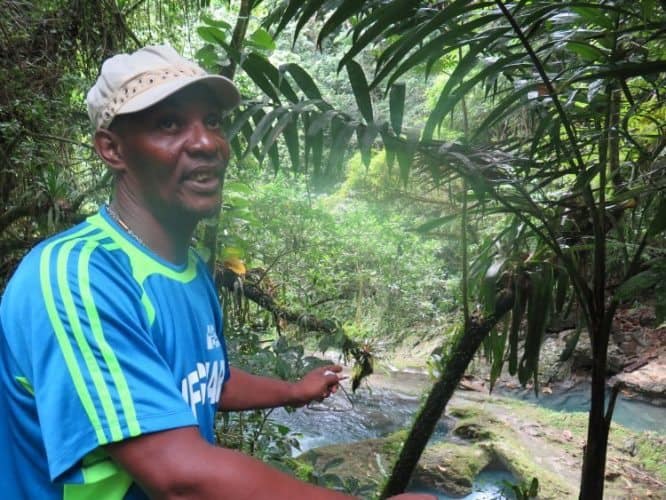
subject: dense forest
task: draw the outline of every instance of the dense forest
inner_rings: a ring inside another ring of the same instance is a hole
[[[319,352],[338,351],[351,363],[354,388],[399,347],[427,340],[435,349],[420,361],[433,380],[376,494],[385,497],[404,490],[453,393],[474,359],[484,359],[491,389],[504,372],[539,392],[540,348],[553,323],[570,322],[575,330],[561,356],[566,358],[583,338],[590,343],[590,403],[581,466],[580,499],[603,498],[609,433],[620,383],[607,392],[609,350],[619,310],[641,303],[650,307],[652,326],[662,333],[666,312],[666,2],[654,0],[579,2],[524,1],[306,0],[40,0],[1,0],[0,39],[0,289],[24,254],[39,241],[95,212],[109,198],[111,177],[92,149],[84,98],[104,58],[148,44],[168,43],[212,72],[233,78],[243,95],[241,106],[223,119],[234,157],[225,181],[223,210],[199,229],[196,246],[215,275],[225,313],[227,339],[237,364],[286,378],[297,376]],[[223,416],[219,428],[220,442],[298,470],[286,457],[294,438],[266,412]]]

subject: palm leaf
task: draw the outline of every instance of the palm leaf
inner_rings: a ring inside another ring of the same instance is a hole
[[[297,115],[294,114],[291,119],[284,128],[283,134],[287,148],[288,153],[291,161],[292,169],[297,173],[300,169],[300,157],[299,134],[297,122]]]
[[[347,70],[354,95],[359,110],[368,124],[374,121],[371,97],[370,97],[367,80],[364,72],[361,66],[355,61],[351,60],[346,63]]]
[[[354,31],[355,35],[352,46],[339,62],[338,71],[351,60],[367,46],[371,43],[376,42],[380,34],[395,23],[409,16],[420,2],[415,0],[394,0],[375,10],[371,15],[367,16],[361,24]],[[367,24],[371,24],[360,36],[356,36],[361,28],[365,27]]]
[[[294,33],[294,44],[301,30],[304,26],[317,11],[322,7],[326,0],[311,0],[304,4],[301,9],[301,14],[299,19],[296,25]]]
[[[275,119],[288,111],[282,107],[278,107],[270,112],[262,115],[260,120],[256,125],[253,133],[249,140],[248,146],[245,155],[249,151],[253,149],[259,144],[265,141],[267,133],[272,126]]]
[[[404,83],[391,86],[389,97],[390,120],[392,128],[397,135],[400,135],[402,128],[405,98],[405,92],[406,88]]]
[[[339,27],[356,13],[363,8],[363,2],[356,0],[343,0],[341,4],[327,20],[322,27],[318,35],[316,44],[319,48],[324,38],[325,38]]]

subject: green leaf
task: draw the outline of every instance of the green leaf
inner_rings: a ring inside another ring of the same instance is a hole
[[[466,75],[470,74],[474,67],[478,64],[479,56],[485,46],[482,42],[470,48],[455,68],[441,92],[437,103],[431,112],[424,128],[423,137],[427,140],[432,139],[435,129],[453,106],[448,103],[450,96],[454,95],[453,91],[454,87],[460,83]],[[492,36],[491,34],[483,40],[489,43],[504,34],[505,30],[494,30]],[[455,94],[460,97],[453,99],[457,102],[464,94],[460,91]],[[502,60],[502,66],[506,63]]]
[[[299,138],[297,121],[297,117],[295,115],[292,120],[287,123],[283,133],[293,171],[297,173],[300,169],[300,155]]]
[[[236,137],[236,136],[242,128],[248,121],[252,117],[260,110],[264,107],[264,103],[256,103],[246,108],[242,113],[235,116],[234,120],[226,131],[226,135],[228,139],[232,139]]]
[[[555,312],[559,314],[562,312],[565,302],[566,297],[570,287],[569,276],[567,272],[563,269],[558,269],[557,272],[556,288],[555,303]]]
[[[279,153],[277,143],[273,143],[273,145],[269,148],[268,152],[268,156],[270,161],[273,168],[274,173],[278,173],[280,166]]]
[[[210,44],[206,44],[195,53],[195,58],[200,65],[205,68],[213,68],[218,62],[219,57],[215,48]]]
[[[499,284],[499,278],[507,260],[503,255],[494,259],[486,271],[484,277],[480,290],[480,294],[485,314],[492,314],[495,309],[496,297]]]
[[[276,46],[275,42],[272,36],[263,28],[259,28],[249,37],[248,42],[253,46],[265,50],[270,51],[275,50]]]
[[[338,119],[338,124],[337,129],[334,133],[333,140],[331,145],[327,169],[327,173],[331,174],[339,172],[342,166],[349,141],[354,131],[354,127]]]
[[[280,66],[279,71],[283,73],[288,72],[293,78],[296,83],[308,98],[317,101],[321,100],[323,102],[322,96],[317,86],[309,74],[302,67],[295,63],[289,63]],[[331,106],[325,103],[329,110]]]
[[[264,151],[266,151],[273,146],[278,137],[292,120],[293,116],[290,112],[283,110],[284,114],[281,114],[277,120],[274,126],[272,126],[267,134],[263,140]]]
[[[472,141],[476,140],[480,135],[486,133],[494,125],[500,121],[508,118],[514,111],[524,109],[525,105],[523,98],[528,92],[537,88],[537,84],[527,85],[512,93],[495,106],[480,125],[478,125],[474,134],[472,137]]]
[[[538,368],[540,349],[552,300],[553,277],[552,267],[543,262],[540,267],[529,273],[531,284],[531,292],[528,300],[527,323],[527,331],[525,341],[524,353],[518,369],[519,380],[524,386],[531,377],[534,382],[534,393],[538,395]]]
[[[599,48],[591,44],[577,41],[570,41],[566,43],[566,48],[579,55],[584,61],[588,62],[603,61],[607,59],[607,54]]]
[[[471,5],[469,0],[456,0],[443,8],[432,17],[405,36],[399,38],[397,42],[387,48],[380,56],[377,62],[378,75],[371,85],[375,85],[408,53],[430,38],[433,33],[439,33],[444,25],[449,25],[454,24],[450,21],[468,10],[474,10],[484,6],[482,1],[479,6]],[[399,19],[388,21],[387,25],[391,25],[397,20],[404,19],[405,11],[399,11],[395,14]]]
[[[390,119],[392,128],[397,135],[400,135],[402,128],[403,116],[404,112],[405,94],[406,88],[404,83],[391,85],[391,89],[389,95]]]
[[[294,44],[301,30],[304,26],[317,11],[322,7],[326,0],[311,0],[302,7],[302,11],[299,19],[296,25],[294,32]]]
[[[412,52],[407,58],[400,60],[397,56],[403,57],[399,53],[390,59],[377,73],[370,87],[375,85],[391,72],[391,75],[386,84],[390,85],[400,76],[428,59],[429,61],[426,73],[426,78],[428,76],[430,67],[438,60],[460,47],[467,45],[463,37],[473,32],[478,28],[496,20],[501,17],[501,14],[493,14],[488,16],[483,16],[461,26],[452,26],[446,32],[418,45],[418,49]],[[399,67],[395,67],[399,62]]]
[[[459,214],[458,213],[432,219],[418,226],[415,231],[422,234],[430,232],[430,231],[459,218]]]
[[[525,313],[527,300],[527,294],[523,291],[521,281],[517,280],[514,289],[515,297],[511,317],[511,322],[509,334],[509,373],[514,376],[517,372],[518,366],[518,344],[520,327]]]
[[[571,7],[571,11],[579,15],[582,20],[589,24],[594,24],[606,30],[614,30],[614,21],[602,10],[598,8],[598,6],[593,7],[579,6]]]
[[[363,69],[356,61],[350,60],[346,65],[351,85],[359,110],[367,123],[374,122],[371,97],[370,97],[368,85]]]
[[[254,148],[259,144],[265,141],[266,136],[276,118],[287,112],[285,108],[279,107],[264,115],[259,123],[257,123],[251,137],[245,154]]]
[[[206,24],[213,27],[222,29],[224,31],[230,31],[232,27],[228,22],[221,20],[217,20],[213,18],[206,14],[201,14],[201,20]]]
[[[666,230],[666,196],[661,196],[660,201],[658,206],[654,217],[648,228],[647,233],[648,237],[653,237]]]
[[[303,0],[290,0],[281,17],[278,25],[275,31],[276,37],[286,26],[294,17],[298,11],[302,8],[303,4]],[[295,44],[296,35],[293,40]]]
[[[392,26],[397,22],[405,19],[405,16],[409,16],[420,3],[414,0],[396,0],[384,4],[366,17],[367,22],[373,23],[359,36],[354,38],[352,46],[340,61],[338,71],[350,61],[368,45],[375,42],[383,31]]]
[[[406,185],[408,180],[414,156],[418,145],[418,141],[416,136],[412,135],[404,141],[400,141],[400,146],[396,149],[395,153],[400,169],[400,177],[402,182]]]
[[[319,48],[324,38],[325,38],[348,20],[363,7],[363,2],[356,0],[343,0],[339,7],[335,11],[327,20],[322,27],[319,33],[316,44]]]
[[[241,66],[256,85],[271,99],[275,102],[279,103],[280,99],[278,91],[279,79],[277,69],[273,66],[264,58],[255,53],[251,53],[241,62]],[[274,69],[275,74],[272,73]]]
[[[357,141],[363,162],[366,168],[370,166],[372,147],[374,140],[378,133],[378,129],[373,122],[368,125],[359,124],[356,129],[357,137]]]
[[[631,277],[617,288],[615,293],[615,297],[620,300],[626,300],[638,296],[646,290],[651,288],[664,279],[663,275],[653,269],[649,269]]]
[[[241,127],[241,132],[247,143],[249,143],[251,137],[254,132],[254,129],[248,121]],[[251,151],[253,155],[257,160],[257,161],[261,162],[263,156],[261,152],[256,145]],[[262,110],[258,110],[253,120],[256,123],[260,121],[262,116],[266,115]],[[246,150],[243,154],[239,155],[241,157],[247,154]]]
[[[504,355],[507,343],[508,334],[508,322],[505,318],[502,325],[502,329],[501,334],[496,327],[491,336],[491,341],[492,363],[490,373],[490,392],[494,387],[495,383],[501,374],[504,363]]]
[[[205,41],[211,43],[215,45],[226,45],[226,34],[220,29],[215,27],[209,26],[205,26],[197,28],[197,34]]]
[[[236,181],[228,181],[230,182],[225,182],[224,187],[225,195],[229,192],[238,193],[244,195],[250,195],[253,191],[247,183]]]

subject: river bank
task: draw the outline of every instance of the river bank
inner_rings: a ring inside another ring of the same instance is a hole
[[[509,472],[519,484],[537,476],[541,484],[540,498],[576,498],[585,434],[586,414],[552,411],[524,402],[483,392],[458,390],[452,399],[420,464],[414,480],[420,484],[459,496],[471,493],[480,472],[486,470]],[[344,477],[354,477],[356,481],[378,482],[394,459],[404,435],[403,429],[408,428],[428,385],[427,377],[410,372],[374,373],[356,395],[350,395],[353,404],[345,406],[343,393],[328,405],[301,410],[279,420],[304,435],[303,447],[310,450],[300,459],[321,468],[335,458],[342,458],[343,462],[326,470]],[[636,432],[619,425],[612,425],[608,458],[606,498],[665,498],[666,468],[662,463],[666,450],[666,436],[650,431]],[[475,498],[498,498],[493,495]]]
[[[634,399],[656,406],[666,407],[666,325],[657,325],[653,309],[647,306],[621,308],[617,311],[608,350],[608,388],[620,383],[620,392],[625,399]],[[592,361],[590,342],[586,331],[582,330],[575,349],[563,360],[563,355],[576,332],[571,323],[559,322],[548,331],[543,339],[539,360],[539,392],[544,395],[565,391],[584,384],[589,380]],[[378,354],[378,365],[389,371],[407,371],[425,372],[427,361],[434,349],[440,346],[442,339],[438,337],[422,338],[412,336],[405,339],[402,344],[395,346],[388,352]],[[490,386],[489,367],[480,356],[473,360],[466,373],[468,382],[488,391]],[[508,374],[505,366],[496,383],[496,387],[511,390],[519,390],[518,378]]]

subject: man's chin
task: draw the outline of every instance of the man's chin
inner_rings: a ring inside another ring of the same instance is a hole
[[[221,200],[209,206],[204,206],[200,207],[196,210],[196,214],[199,219],[206,219],[215,217],[219,214],[221,207]]]

